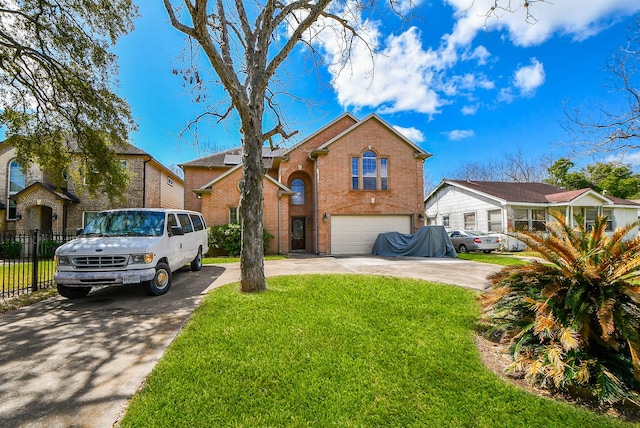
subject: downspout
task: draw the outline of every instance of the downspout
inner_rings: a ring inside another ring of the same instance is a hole
[[[281,213],[282,205],[281,201],[282,195],[280,191],[278,191],[278,220],[277,218],[278,229],[277,233],[278,239],[278,254],[282,254],[282,245],[281,232],[282,234],[281,221],[282,216]]]
[[[314,163],[314,177],[313,190],[315,210],[316,213],[314,217],[315,227],[315,254],[319,254],[319,218],[320,216],[318,202],[318,190],[317,192],[319,176],[318,172],[317,157],[311,157]]]
[[[149,158],[143,162],[143,208],[147,208],[146,195],[146,183],[147,185],[146,178],[146,168],[147,164],[151,159]]]

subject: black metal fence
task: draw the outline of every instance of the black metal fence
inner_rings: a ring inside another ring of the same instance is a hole
[[[53,275],[55,271],[55,267],[53,258],[56,248],[74,237],[69,235],[49,233],[44,233],[36,229],[35,231],[23,234],[8,233],[0,234],[0,298],[9,298],[47,288],[53,286]]]

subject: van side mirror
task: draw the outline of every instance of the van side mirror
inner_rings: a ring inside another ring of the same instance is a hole
[[[79,236],[83,234],[84,229],[82,228],[77,228],[75,232],[75,236]]]
[[[178,226],[172,226],[171,229],[171,234],[172,236],[177,235],[184,235],[184,231],[183,231],[182,227]]]

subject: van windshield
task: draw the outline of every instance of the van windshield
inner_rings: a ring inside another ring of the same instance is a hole
[[[82,236],[162,236],[164,231],[165,214],[163,212],[143,211],[136,211],[129,210],[125,211],[108,211],[98,213],[94,219],[84,227]]]

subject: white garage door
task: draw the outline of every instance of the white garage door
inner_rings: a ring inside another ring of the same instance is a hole
[[[331,218],[331,254],[370,254],[372,248],[379,233],[394,231],[404,233],[411,233],[411,215],[344,216],[333,215]]]

